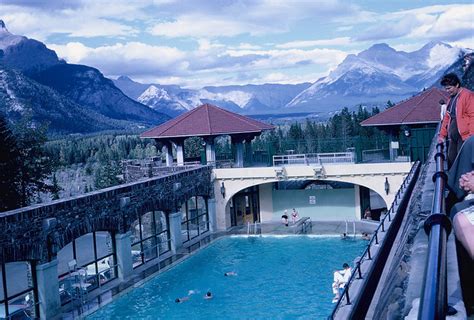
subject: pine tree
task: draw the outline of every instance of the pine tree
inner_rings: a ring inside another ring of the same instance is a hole
[[[60,197],[59,193],[62,189],[59,185],[56,176],[56,174],[53,174],[52,183],[51,189],[50,189],[52,197],[52,200],[56,200],[60,199]]]
[[[386,109],[388,109],[394,106],[396,104],[392,103],[389,99],[386,104]]]
[[[25,206],[29,204],[34,200],[34,196],[40,192],[51,192],[51,186],[45,182],[52,171],[52,163],[49,158],[45,154],[43,147],[47,139],[46,135],[47,129],[47,125],[41,125],[38,129],[28,116],[17,122],[13,131],[16,139],[21,160],[17,163],[20,173],[19,183],[20,187],[20,198],[21,206]]]
[[[95,189],[101,189],[117,185],[121,183],[121,180],[117,177],[121,172],[120,166],[115,162],[111,162],[104,164],[106,165],[101,166],[96,170],[95,177],[94,181]]]
[[[17,164],[20,160],[20,155],[16,141],[4,117],[0,115],[0,211],[10,210],[21,206],[20,187],[19,189],[20,172]]]

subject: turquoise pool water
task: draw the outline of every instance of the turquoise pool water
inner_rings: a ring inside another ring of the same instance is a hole
[[[229,237],[221,239],[195,254],[166,272],[159,275],[87,317],[86,319],[274,319],[325,319],[333,308],[331,287],[333,270],[340,268],[345,261],[351,264],[354,259],[362,253],[367,242],[362,240],[346,239],[330,237],[292,236],[290,237]],[[189,300],[182,303],[175,303],[175,298],[187,296],[191,289],[197,293],[189,295]],[[207,300],[202,298],[208,290],[213,293],[213,299]],[[223,276],[228,271],[235,271],[237,276]]]

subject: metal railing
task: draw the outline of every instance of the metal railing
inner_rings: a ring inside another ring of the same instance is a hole
[[[281,155],[277,155],[273,156],[273,166],[292,165],[307,165],[311,164],[332,163],[355,163],[355,156],[353,152],[342,152],[338,153],[319,153],[301,154]]]
[[[372,149],[370,150],[362,150],[362,162],[378,162],[389,161],[390,159],[389,149]]]
[[[399,229],[413,189],[420,171],[421,164],[418,160],[412,167],[395,196],[394,201],[387,213],[381,220],[377,228],[374,232],[363,254],[356,263],[351,276],[346,285],[343,292],[336,303],[332,312],[328,319],[334,319],[337,312],[342,305],[344,298],[347,306],[353,304],[349,319],[364,319],[366,315],[376,290],[386,262],[394,241]],[[350,290],[351,286],[355,279],[364,279],[356,297],[354,303],[351,301]],[[373,260],[369,270],[363,277],[361,265],[366,260]],[[379,245],[378,255],[372,257],[371,245]],[[385,233],[382,243],[379,240],[379,233]],[[390,223],[388,228],[384,225]]]
[[[447,176],[444,170],[444,166],[445,156],[443,152],[443,144],[437,144],[436,149],[437,153],[435,155],[436,171],[432,178],[435,184],[434,195],[431,214],[425,221],[424,228],[429,238],[426,264],[418,317],[420,319],[444,319],[446,315],[447,305],[447,261],[446,256],[447,240],[448,236],[451,231],[451,221],[445,213],[444,193],[447,180]]]
[[[252,225],[253,227],[253,234],[255,235],[260,234],[260,235],[262,234],[261,223],[260,223],[256,221],[253,223],[252,223],[249,221],[247,225],[247,235],[250,235],[252,232]]]

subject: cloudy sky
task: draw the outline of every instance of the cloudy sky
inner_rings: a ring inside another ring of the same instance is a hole
[[[360,52],[374,44],[384,42],[399,50],[414,51],[430,41],[439,40],[457,46],[474,48],[474,5],[472,0],[449,1],[445,0],[399,0],[395,1],[369,0],[351,1],[343,0],[111,0],[0,0],[0,14],[10,32],[42,41],[70,63],[86,64],[97,68],[110,78],[125,74],[140,82],[182,85],[195,88],[210,85],[313,82],[337,66],[348,54]]]

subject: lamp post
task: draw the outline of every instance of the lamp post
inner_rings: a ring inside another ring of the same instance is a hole
[[[411,163],[411,143],[410,139],[411,133],[409,129],[405,129],[404,131],[404,135],[405,135],[408,141],[408,154],[409,160]]]

